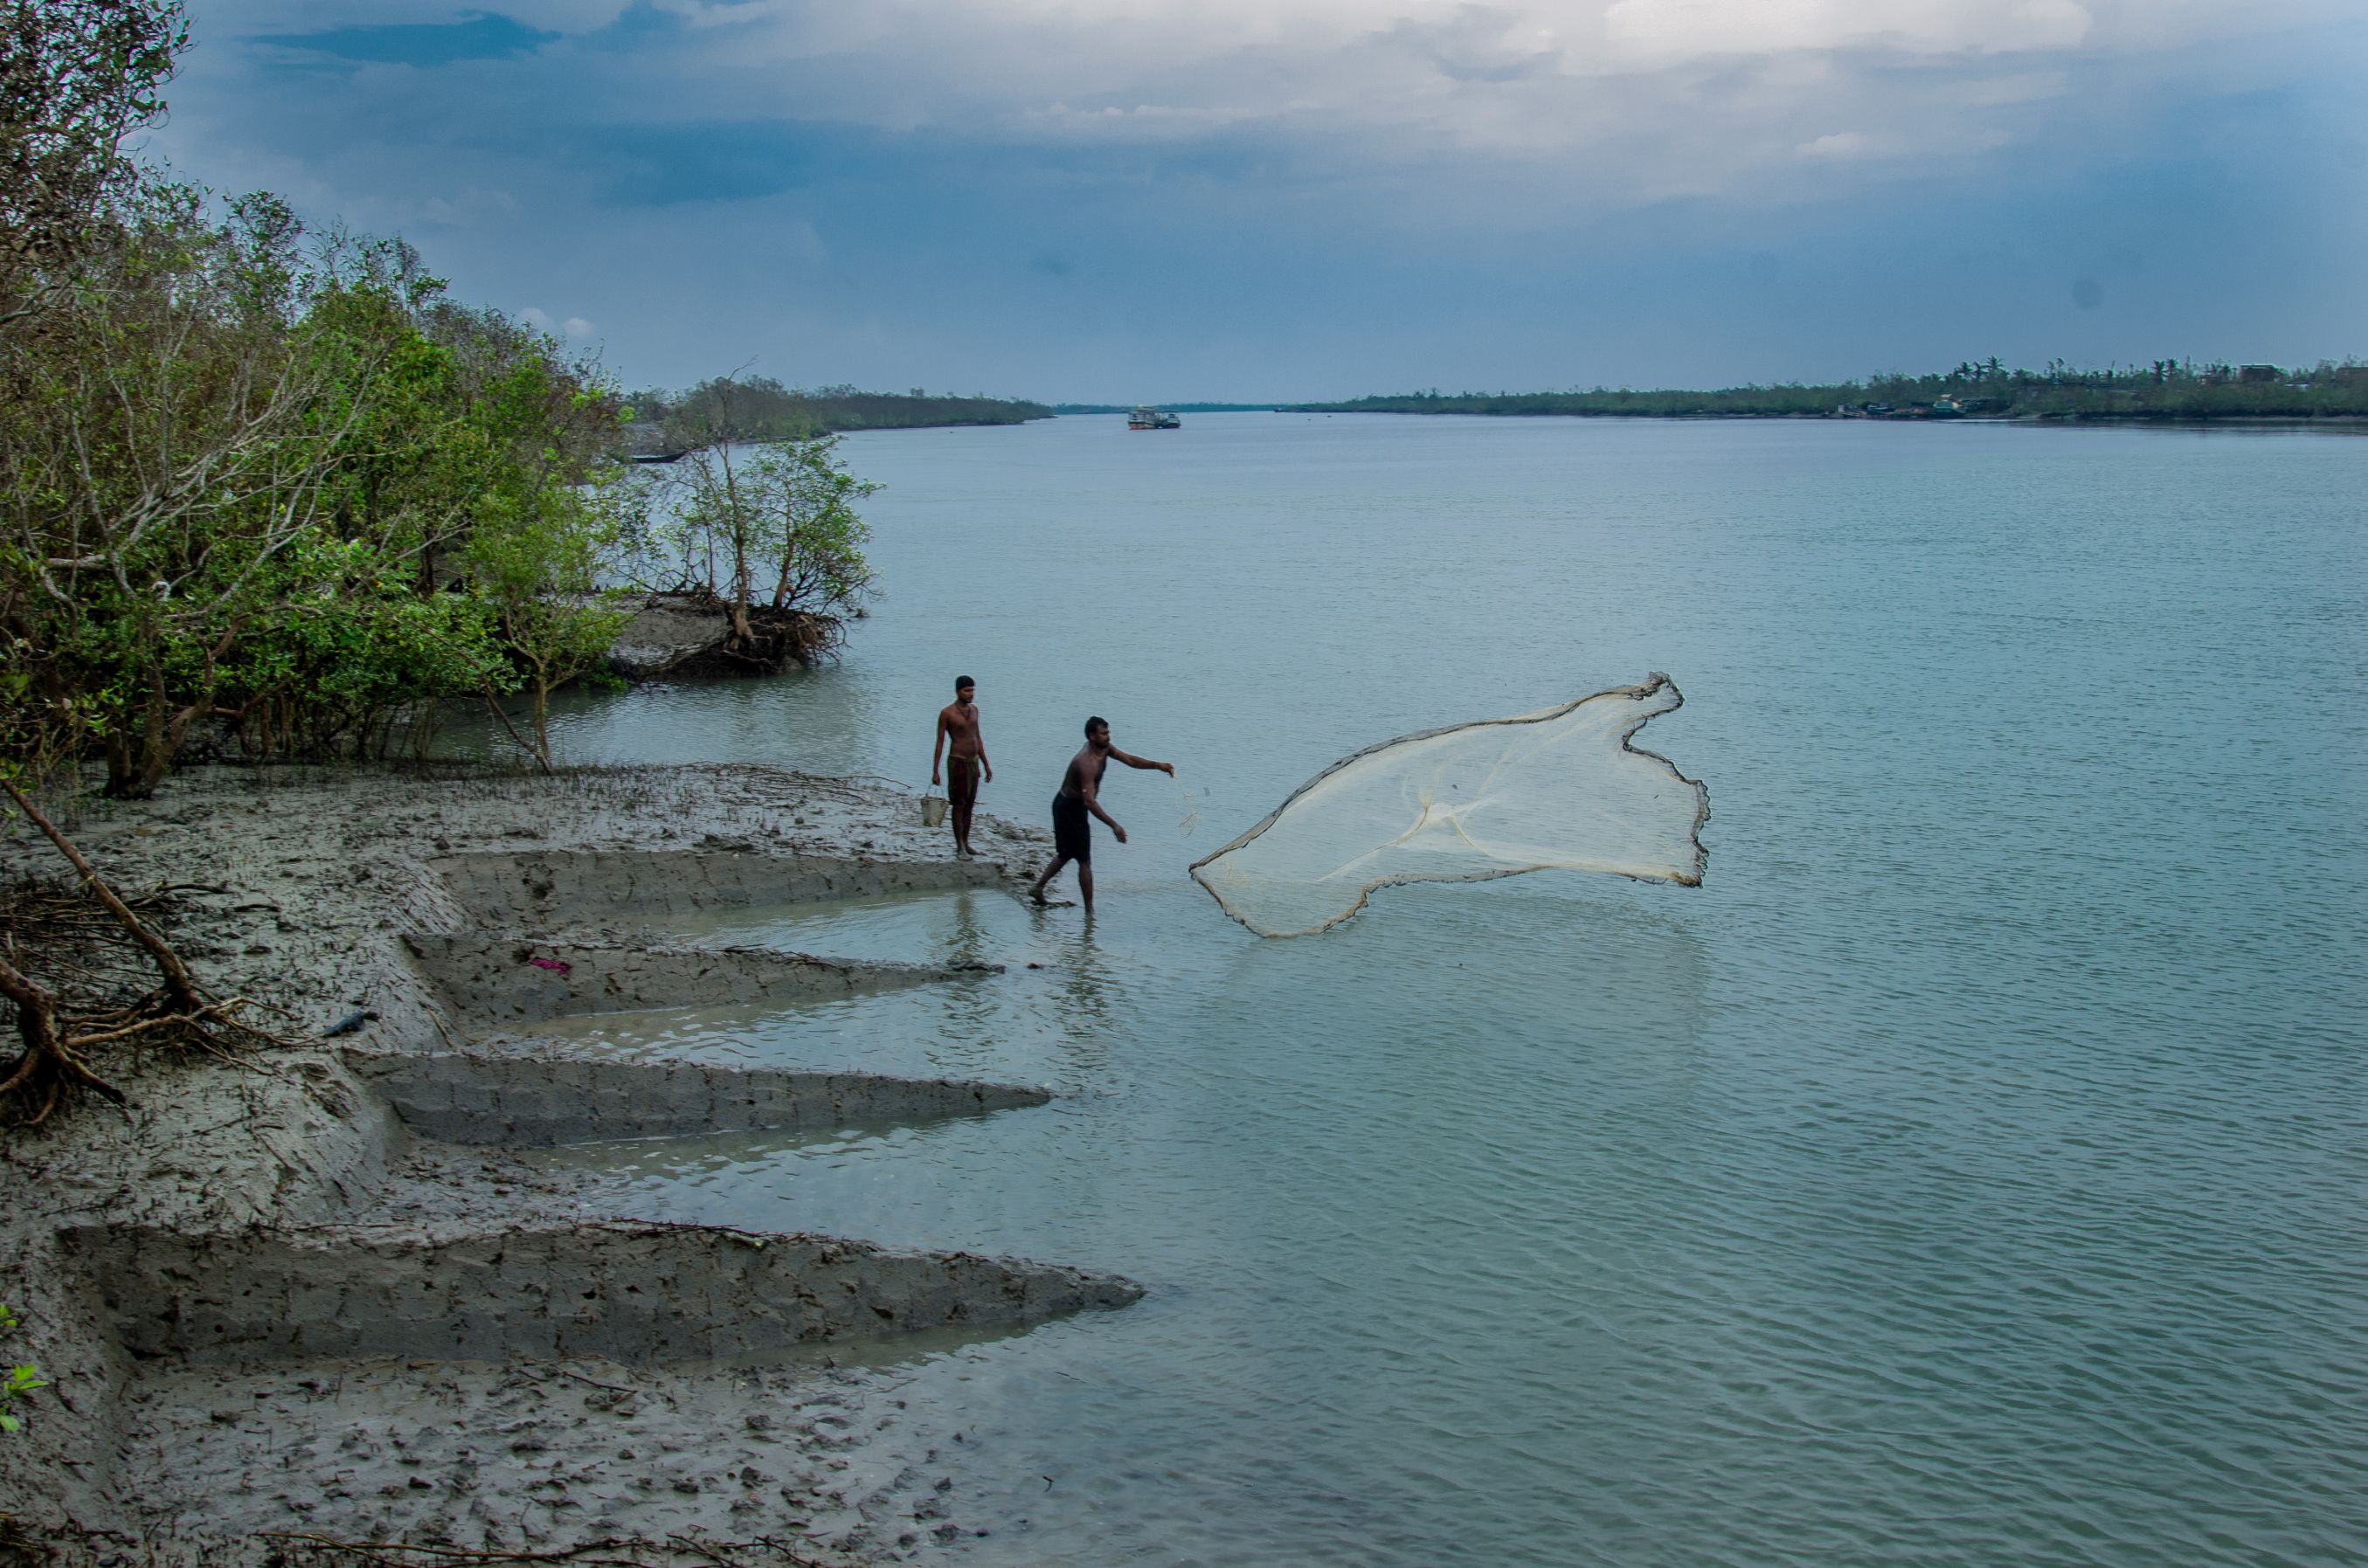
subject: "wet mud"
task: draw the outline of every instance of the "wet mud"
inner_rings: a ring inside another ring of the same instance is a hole
[[[128,1113],[88,1106],[61,1126],[0,1146],[8,1301],[23,1317],[6,1358],[37,1361],[51,1386],[23,1403],[26,1429],[0,1445],[0,1508],[17,1540],[61,1562],[277,1562],[335,1541],[426,1542],[470,1551],[546,1552],[608,1540],[632,1562],[874,1561],[987,1528],[927,1469],[938,1435],[905,1431],[871,1364],[1138,1300],[1143,1287],[1077,1260],[1042,1261],[889,1249],[860,1240],[639,1220],[512,1153],[571,1142],[764,1129],[824,1131],[1026,1111],[1051,1097],[1039,1086],[624,1057],[533,1031],[552,1020],[721,1003],[781,1005],[884,987],[994,984],[993,968],[866,961],[668,938],[666,926],[712,911],[935,889],[1021,887],[1042,836],[982,819],[980,861],[956,861],[894,789],[760,769],[690,767],[518,777],[197,773],[150,802],[92,810],[75,831],[110,878],[191,887],[179,939],[213,984],[269,999],[290,1044],[250,1062],[127,1062]],[[48,869],[22,837],[0,843],[0,874]]]

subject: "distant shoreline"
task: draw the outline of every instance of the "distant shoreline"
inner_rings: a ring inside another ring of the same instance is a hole
[[[2055,358],[2040,370],[2009,367],[1995,358],[1924,374],[1882,373],[1856,381],[1741,385],[1711,390],[1674,388],[1440,393],[1438,389],[1290,404],[1292,412],[1676,417],[1821,417],[1928,421],[1966,419],[2077,423],[2317,422],[2368,418],[2368,364],[2352,358],[2294,367],[2164,360],[2086,369]]]
[[[1298,414],[1354,414],[1423,416],[1456,415],[1488,418],[1559,418],[1727,421],[1770,421],[2038,426],[2105,425],[2186,427],[2212,426],[2368,426],[2368,414],[2301,415],[2078,413],[2046,413],[1942,416],[1792,412],[1733,412],[1701,410],[1666,413],[1631,410],[1529,410],[1448,408],[1426,410],[1307,404],[1273,406],[1272,412]]]
[[[1143,405],[1087,403],[1056,403],[1050,406],[1056,416],[1121,415],[1130,413],[1137,406],[1148,406],[1177,414],[1238,412],[1281,412],[1288,406],[1277,401],[1245,403],[1220,403],[1212,402],[1157,403]]]
[[[1379,408],[1344,404],[1222,404],[1218,405],[1156,404],[1176,413],[1335,414],[1519,419],[1530,418],[1626,419],[1667,421],[1767,421],[2031,426],[2126,426],[2169,428],[2368,426],[2368,414],[2284,415],[2186,413],[2041,413],[1944,416],[1763,411],[1734,412],[1713,410],[1670,411],[1582,409]],[[1096,407],[1057,409],[1058,417],[1116,416],[1129,409]]]
[[[677,392],[651,388],[631,394],[620,445],[640,461],[666,461],[721,436],[742,441],[795,440],[882,429],[942,428],[1022,424],[1053,417],[1053,406],[1029,400],[947,394],[869,392],[846,385],[810,389],[788,387],[773,379],[724,377]]]

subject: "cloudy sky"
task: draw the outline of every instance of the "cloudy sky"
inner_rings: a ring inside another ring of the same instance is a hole
[[[1838,377],[1997,355],[2010,361],[2368,357],[2368,0],[512,0],[500,11],[429,0],[188,0],[195,40],[154,149],[218,190],[279,189],[312,218],[411,238],[462,298],[522,313],[597,349],[629,384],[678,384],[746,363],[788,381],[1085,400],[1314,398],[1383,390],[1707,384]]]

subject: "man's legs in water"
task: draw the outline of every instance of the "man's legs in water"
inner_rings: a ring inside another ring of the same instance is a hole
[[[1033,885],[1032,897],[1040,904],[1047,902],[1046,890],[1049,883],[1069,862],[1071,858],[1065,855],[1057,855]],[[1078,859],[1077,864],[1078,884],[1085,910],[1089,915],[1093,907],[1093,875],[1089,859]]]
[[[1047,902],[1045,890],[1050,881],[1067,865],[1070,858],[1065,855],[1056,855],[1038,879],[1032,890],[1032,897],[1036,903],[1042,903]]]

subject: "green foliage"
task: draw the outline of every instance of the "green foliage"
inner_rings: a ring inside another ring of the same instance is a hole
[[[838,437],[825,436],[804,440],[769,443],[758,447],[752,460],[744,501],[755,520],[757,544],[771,580],[769,602],[773,609],[821,614],[860,613],[874,578],[861,550],[871,535],[854,505],[878,492],[878,484],[853,476],[837,454]]]
[[[120,150],[126,135],[154,121],[165,109],[162,93],[188,36],[181,0],[0,0],[0,323],[17,324],[36,313],[72,278],[78,257],[103,241],[109,210],[137,183],[138,170]]]
[[[596,668],[616,617],[589,602],[605,522],[586,484],[607,474],[620,405],[590,366],[566,361],[556,342],[504,317],[451,304],[406,245],[308,235],[283,201],[257,194],[214,210],[198,192],[149,177],[112,210],[109,239],[0,340],[0,460],[6,483],[0,511],[0,742],[35,764],[99,751],[114,793],[146,793],[188,745],[215,736],[248,756],[383,755],[399,726],[441,699],[532,691],[539,715],[550,689]]]
[[[571,681],[599,678],[622,617],[609,589],[621,551],[650,537],[643,488],[615,458],[630,411],[598,369],[520,322],[452,302],[407,244],[308,233],[286,202],[262,192],[222,203],[123,156],[123,135],[155,117],[184,38],[179,0],[0,0],[13,25],[0,51],[0,767],[38,770],[103,756],[110,793],[144,795],[192,748],[218,747],[249,758],[384,756],[400,731],[417,742],[441,700],[483,700],[546,767],[548,695]],[[643,414],[706,435],[779,435],[747,461],[745,490],[720,446],[724,493],[668,527],[697,540],[710,584],[722,540],[737,630],[759,608],[773,618],[757,648],[811,647],[869,588],[857,501],[871,492],[835,459],[828,427],[1042,417],[1049,410],[992,400],[900,399],[722,378],[676,400],[645,396]],[[519,733],[502,700],[522,693],[532,705],[531,734]]]
[[[1749,386],[1710,392],[1606,390],[1525,393],[1429,392],[1293,406],[1295,411],[1488,415],[1679,417],[1825,416],[1874,403],[1895,417],[1945,417],[1960,413],[1980,416],[2075,420],[2261,418],[2292,419],[2368,416],[2368,367],[2350,360],[2292,371],[2164,359],[2135,367],[2082,370],[2059,360],[2038,371],[2008,368],[1994,358],[1929,375],[1878,374],[1862,382]]]
[[[675,585],[714,595],[742,615],[760,604],[773,611],[830,617],[860,612],[873,576],[861,550],[871,534],[856,506],[880,487],[849,472],[838,452],[837,436],[735,446],[720,443],[693,450],[661,481],[660,505],[640,533],[639,544],[656,569],[678,574]]]
[[[22,1420],[8,1408],[14,1402],[48,1384],[40,1376],[38,1365],[19,1364],[8,1368],[5,1377],[0,1377],[0,1432],[16,1432],[21,1428]],[[18,1320],[11,1308],[0,1302],[0,1332],[18,1326]]]
[[[529,747],[546,770],[551,766],[547,700],[552,689],[605,666],[605,655],[627,618],[597,585],[611,534],[603,493],[619,483],[610,476],[591,495],[573,487],[549,485],[484,498],[461,562],[474,597],[488,612],[493,641],[522,673],[532,701],[533,736]]]

